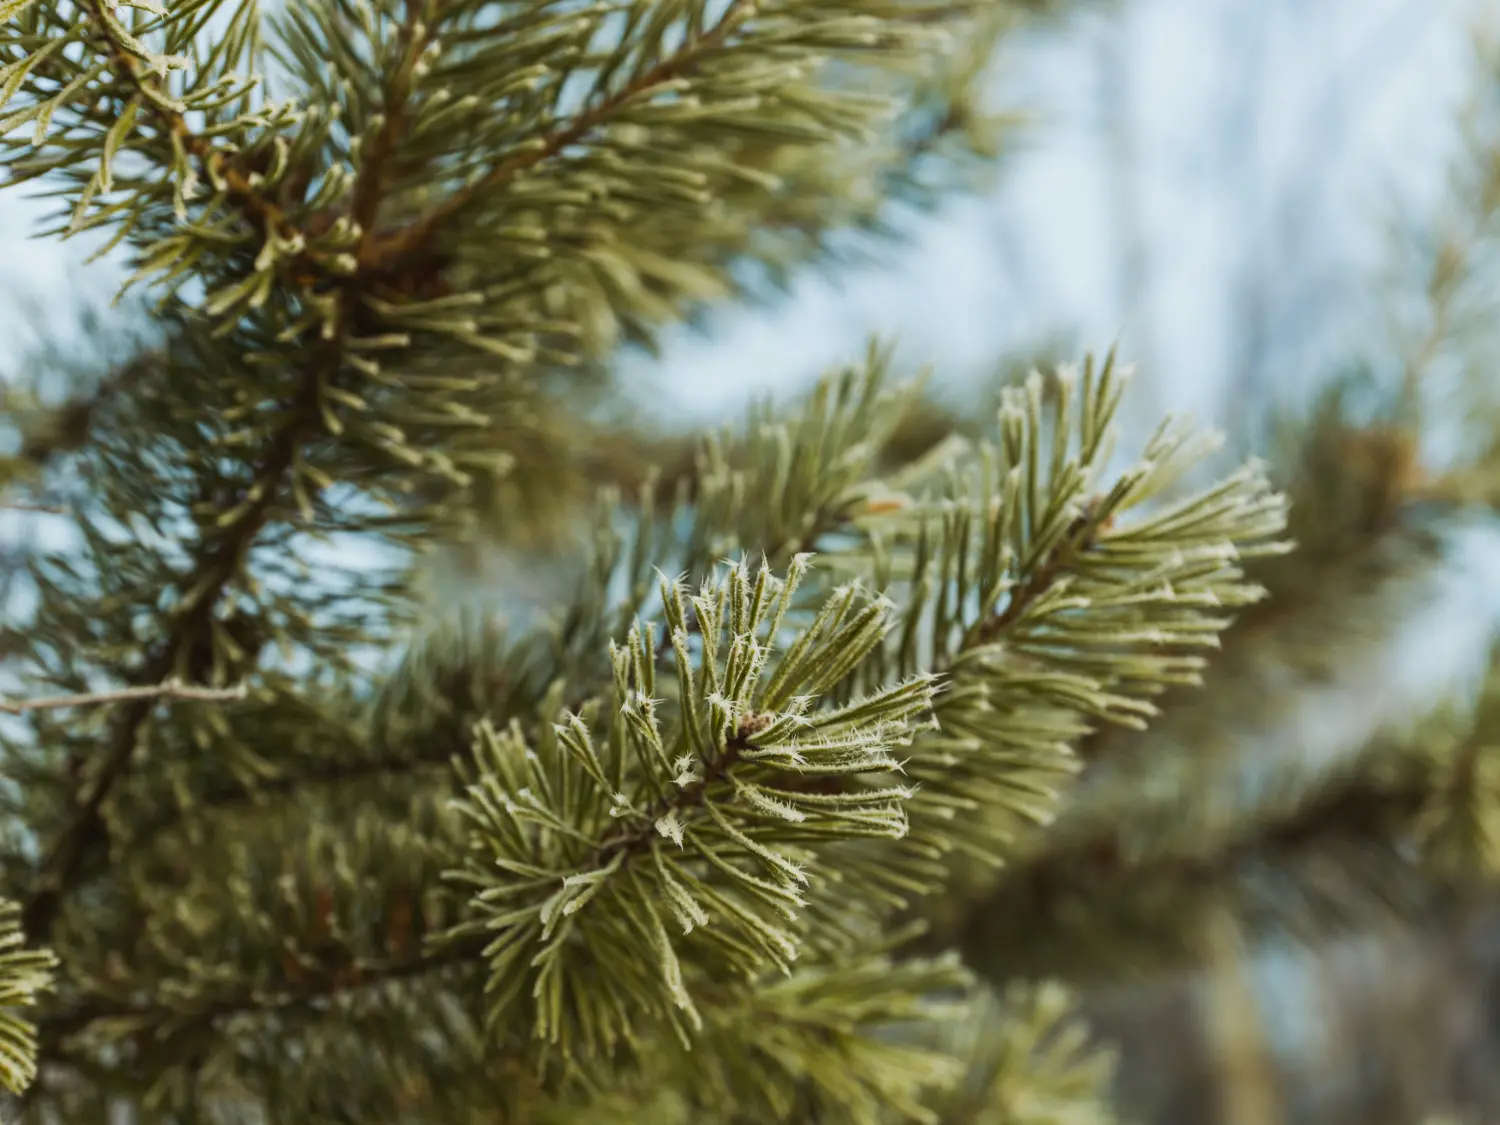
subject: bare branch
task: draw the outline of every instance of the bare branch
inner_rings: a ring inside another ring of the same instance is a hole
[[[174,679],[165,681],[160,684],[126,688],[110,691],[56,696],[19,701],[0,701],[0,713],[19,714],[38,710],[100,705],[155,698],[167,698],[202,701],[229,701],[245,699],[247,692],[245,685],[222,689],[188,685]]]
[[[10,511],[30,513],[61,515],[67,515],[66,511],[61,507],[25,501],[0,500],[0,511]]]

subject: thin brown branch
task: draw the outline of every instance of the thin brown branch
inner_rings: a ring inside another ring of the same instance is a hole
[[[8,511],[37,514],[66,515],[65,509],[57,506],[26,501],[0,500],[0,511]]]
[[[0,713],[17,714],[45,710],[107,705],[123,702],[166,698],[199,701],[232,701],[244,699],[247,693],[245,685],[224,689],[188,685],[176,680],[168,680],[163,683],[118,689],[109,691],[63,695],[16,701],[0,700]]]

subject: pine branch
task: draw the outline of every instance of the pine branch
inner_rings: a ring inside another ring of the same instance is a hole
[[[310,233],[298,228],[276,202],[258,188],[248,173],[210,139],[193,130],[182,112],[175,108],[170,94],[160,83],[151,81],[136,68],[143,61],[123,38],[112,0],[81,0],[99,28],[100,36],[108,46],[111,65],[118,78],[135,91],[140,102],[156,120],[162,129],[198,161],[205,178],[216,185],[222,182],[228,202],[240,209],[247,221],[257,229],[272,229],[289,242]],[[311,257],[314,251],[306,250],[299,257]]]
[[[998,612],[977,620],[967,632],[958,649],[960,653],[982,646],[992,644],[1025,615],[1032,606],[1055,585],[1060,576],[1066,573],[1068,565],[1090,549],[1100,531],[1107,529],[1108,521],[1100,522],[1087,511],[1075,521],[1073,527],[1033,571],[1021,587],[1011,593],[1004,608]],[[1097,506],[1097,497],[1092,506]]]
[[[740,565],[693,597],[679,584],[661,583],[665,628],[675,636],[677,723],[663,727],[651,628],[638,626],[613,653],[615,726],[601,739],[576,715],[557,725],[532,747],[485,726],[476,741],[474,778],[458,807],[470,825],[471,853],[457,879],[471,888],[475,917],[453,933],[489,932],[494,989],[492,1019],[514,1004],[531,1009],[537,1036],[555,1036],[571,1058],[600,1032],[595,1017],[622,1033],[644,1018],[689,1030],[702,1020],[680,970],[704,956],[706,975],[788,968],[799,944],[796,932],[818,842],[843,836],[898,837],[906,827],[900,804],[910,793],[895,779],[884,789],[852,787],[831,800],[782,787],[790,775],[849,778],[898,771],[892,752],[907,745],[930,711],[933,681],[919,676],[830,709],[816,706],[880,642],[888,625],[886,603],[865,601],[854,585],[837,590],[776,663],[770,661],[807,560],[797,559],[784,582]],[[636,996],[627,1010],[596,1017],[568,1000],[579,978],[562,970],[602,941],[621,954],[605,971]],[[687,650],[688,603],[702,620],[700,658]],[[627,948],[633,917],[649,927],[647,946]],[[559,998],[560,1007],[526,985],[534,970]],[[711,913],[722,922],[700,935]]]
[[[373,231],[378,194],[356,186],[349,215],[364,235],[355,253],[361,274],[394,283],[431,261],[431,244],[449,222],[483,194],[498,189],[522,173],[560,154],[608,121],[621,108],[687,74],[704,53],[721,46],[737,27],[755,13],[752,0],[733,0],[713,28],[685,44],[637,79],[524,151],[496,165],[481,178],[461,188],[424,215],[403,227],[383,232]],[[164,127],[201,161],[205,174],[215,181],[222,180],[230,197],[257,228],[273,228],[287,241],[300,240],[310,246],[283,259],[298,275],[311,266],[319,278],[338,276],[310,245],[319,234],[334,226],[334,215],[317,214],[299,228],[274,201],[258,190],[247,172],[238,167],[207,139],[191,131],[182,115],[165,107],[166,98],[160,91],[148,90],[145,102],[156,110]],[[380,165],[389,160],[399,128],[398,121],[389,117],[366,161]],[[134,57],[111,36],[116,68],[138,89],[147,85],[136,72]],[[419,23],[418,0],[409,0],[408,29]],[[400,81],[410,83],[410,68]],[[92,0],[96,12],[104,0]]]
[[[780,562],[784,556],[793,558],[811,554],[821,539],[836,532],[844,514],[840,511],[840,521],[824,524],[827,512],[821,508],[809,522],[809,528],[797,542],[786,540],[772,545],[765,553],[765,557],[772,562]],[[665,661],[673,653],[673,639],[670,633],[664,633],[655,650],[655,659],[659,662]],[[701,627],[699,619],[694,617],[687,622],[686,629],[688,637],[697,636]]]
[[[271,507],[300,447],[322,425],[318,404],[325,367],[320,364],[309,380],[290,424],[282,430],[256,474],[255,496],[222,538],[200,552],[188,588],[199,592],[197,600],[185,608],[169,636],[139,674],[139,679],[150,685],[170,677],[195,640],[210,624],[219,600],[240,571],[256,539],[269,520]],[[97,771],[92,773],[70,820],[46,854],[36,886],[22,913],[26,932],[35,940],[44,940],[56,920],[64,896],[89,855],[106,842],[106,829],[102,814],[103,804],[127,769],[155,703],[154,698],[133,699],[120,713],[110,744]],[[324,355],[336,358],[338,352],[325,348]]]
[[[579,143],[626,106],[688,74],[704,53],[722,46],[737,27],[756,13],[754,0],[732,0],[716,24],[697,37],[690,38],[659,63],[592,108],[579,113],[562,128],[544,137],[539,143],[497,164],[484,176],[458,190],[412,224],[373,242],[359,254],[362,264],[381,273],[397,274],[428,255],[430,245],[445,225],[483,194],[496,190],[523,173]]]
[[[15,460],[34,470],[45,469],[52,460],[61,454],[81,448],[87,441],[94,421],[107,404],[128,391],[154,368],[160,357],[160,352],[149,350],[138,354],[111,371],[86,393],[79,395],[55,409],[40,412],[40,418],[20,418],[20,447]],[[13,411],[23,415],[30,412],[28,408],[7,402],[9,396],[0,390],[0,410]]]
[[[186,586],[197,599],[184,607],[174,628],[140,675],[146,683],[160,682],[172,674],[194,640],[209,628],[219,600],[240,573],[259,534],[264,530],[302,448],[325,430],[323,393],[342,371],[347,330],[359,314],[367,280],[358,272],[337,282],[342,329],[317,345],[288,421],[275,436],[254,478],[254,483],[222,538],[200,552]],[[151,699],[134,699],[121,713],[112,741],[98,769],[93,772],[71,818],[45,856],[36,886],[23,911],[24,930],[35,940],[46,938],[58,916],[63,898],[90,855],[107,841],[102,807],[134,755],[155,702]],[[354,219],[365,232],[371,230],[380,201],[386,163],[404,124],[415,64],[427,40],[417,35],[419,10],[413,1],[401,36],[409,45],[405,62],[388,90],[386,120],[356,180]],[[116,54],[116,65],[124,65],[134,81],[134,69],[99,0],[94,0],[96,13]],[[172,128],[185,127],[179,119],[167,118]]]
[[[37,1075],[37,1037],[34,1023],[22,1016],[21,1011],[34,1005],[37,994],[52,987],[56,959],[49,951],[24,948],[24,937],[17,923],[18,907],[8,900],[0,900],[0,1085],[14,1094],[29,1087]]]
[[[1177,850],[1138,856],[1111,837],[1045,852],[1008,870],[996,887],[965,906],[956,916],[934,926],[910,946],[913,953],[956,947],[987,967],[1015,952],[1005,943],[1008,924],[996,919],[1029,918],[1038,927],[1068,926],[1069,906],[1087,898],[1092,912],[1108,899],[1131,911],[1155,912],[1154,903],[1174,902],[1175,920],[1161,919],[1164,931],[1181,936],[1183,918],[1191,916],[1204,895],[1222,905],[1227,897],[1235,912],[1244,912],[1247,903],[1234,900],[1236,889],[1249,874],[1269,871],[1278,882],[1272,891],[1297,893],[1296,873],[1305,862],[1324,854],[1354,856],[1367,847],[1386,851],[1431,806],[1433,785],[1416,777],[1384,784],[1365,778],[1337,788],[1253,832],[1198,855]],[[1042,958],[1056,957],[1059,941],[1052,940]],[[1058,971],[1058,964],[1050,961],[1041,971]],[[1030,950],[1035,933],[1025,939]]]
[[[257,779],[253,787],[241,785],[200,793],[196,809],[211,812],[240,808],[264,798],[301,790],[308,786],[339,785],[403,776],[426,771],[446,771],[472,748],[467,730],[457,745],[421,743],[415,752],[380,755],[354,760],[332,760],[289,771],[278,776]],[[822,539],[849,527],[850,505],[841,500],[818,505],[799,538],[780,536],[768,543],[764,554],[775,566],[797,556],[811,553]],[[142,827],[141,838],[148,838],[181,823],[181,814],[172,812]],[[694,457],[683,457],[682,478],[698,482],[706,466],[701,448]],[[672,653],[672,637],[666,632],[656,646],[657,662],[665,661]],[[654,491],[655,496],[671,497],[670,477],[666,483],[658,479]],[[528,741],[539,735],[528,718],[521,721]],[[688,635],[697,634],[700,621],[694,616],[686,621]],[[568,708],[576,711],[585,699],[574,699]],[[516,715],[494,715],[496,721],[507,721]]]
[[[149,80],[137,67],[144,62],[122,37],[123,28],[113,13],[114,0],[82,0],[108,46],[113,71],[127,86],[137,90],[138,99],[169,137],[199,163],[201,174],[218,189],[254,229],[275,233],[283,242],[302,247],[281,257],[281,264],[290,267],[287,275],[310,287],[321,279],[347,283],[345,272],[334,267],[331,255],[316,248],[316,238],[333,225],[328,216],[314,216],[300,226],[273,196],[259,186],[252,172],[208,137],[195,131],[162,84]],[[386,107],[395,114],[382,129],[355,186],[350,214],[361,230],[368,232],[375,218],[390,148],[401,129],[417,52],[411,55],[396,79],[400,97]],[[420,22],[419,0],[409,0],[402,40],[409,41]],[[361,240],[362,249],[371,240]]]

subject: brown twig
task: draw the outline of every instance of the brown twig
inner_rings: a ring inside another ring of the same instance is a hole
[[[24,501],[0,500],[0,511],[8,511],[39,514],[66,515],[65,509],[57,506]]]
[[[155,700],[167,698],[200,701],[232,701],[245,699],[248,691],[244,685],[223,689],[187,685],[177,680],[168,680],[159,684],[124,688],[108,691],[54,696],[18,701],[0,700],[0,712],[17,715],[33,711],[89,706],[98,706],[130,701]]]

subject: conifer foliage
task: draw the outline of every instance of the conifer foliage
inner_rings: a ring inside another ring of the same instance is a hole
[[[1004,130],[975,100],[978,65],[1015,11],[935,0],[315,0],[263,18],[252,1],[6,0],[1,77],[6,169],[64,201],[56,234],[99,230],[157,294],[161,342],[55,412],[24,414],[13,493],[65,484],[72,542],[31,565],[34,611],[5,641],[28,692],[7,735],[3,885],[23,928],[5,930],[3,1057],[25,1121],[278,1122],[1034,1123],[1098,1118],[1109,1059],[1084,1038],[1061,989],[1038,980],[994,996],[949,953],[912,956],[913,910],[1003,860],[1020,829],[1050,823],[1076,769],[1073,743],[1098,724],[1143,725],[1165,689],[1191,683],[1235,611],[1260,596],[1242,563],[1279,550],[1284,506],[1255,465],[1202,486],[1196,472],[1213,442],[1168,424],[1131,460],[1114,446],[1122,377],[1112,359],[1010,387],[984,441],[947,441],[915,461],[892,454],[923,398],[878,349],[791,408],[756,407],[746,424],[704,440],[687,471],[596,502],[574,594],[549,623],[517,630],[481,599],[446,616],[422,598],[434,552],[496,531],[480,496],[506,474],[545,471],[517,454],[616,349],[702,307],[822,254],[841,231],[880,227],[888,198],[933,199]]]

